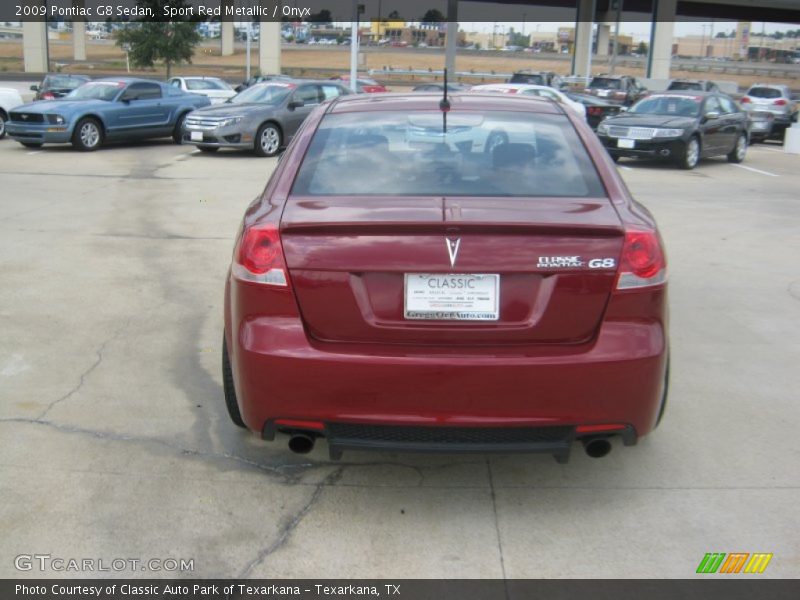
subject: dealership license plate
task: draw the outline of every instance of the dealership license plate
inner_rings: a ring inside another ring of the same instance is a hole
[[[405,274],[404,315],[406,319],[441,320],[486,321],[499,320],[499,286],[500,276],[496,274],[418,274]]]
[[[203,141],[203,132],[196,131],[192,131],[191,133],[190,131],[190,137],[191,141]]]
[[[631,149],[635,148],[635,140],[631,139],[621,138],[617,140],[617,148],[624,148]]]

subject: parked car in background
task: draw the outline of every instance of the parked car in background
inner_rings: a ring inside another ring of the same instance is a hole
[[[236,95],[236,91],[226,82],[220,78],[212,77],[174,77],[168,80],[168,84],[184,91],[202,95],[208,97],[212,104],[218,104]]]
[[[58,73],[54,74],[47,74],[40,83],[29,87],[32,91],[36,92],[34,100],[51,100],[65,96],[81,85],[91,80],[89,76]]]
[[[63,98],[26,104],[11,111],[7,129],[9,135],[26,147],[40,147],[46,143],[71,143],[77,150],[88,151],[95,150],[108,141],[136,140],[171,136],[176,143],[180,143],[183,119],[192,111],[211,104],[207,97],[188,93],[163,83],[135,78],[124,77],[101,79],[87,82]]]
[[[292,77],[281,74],[268,74],[264,75],[253,76],[234,88],[234,91],[238,93],[256,84],[271,81],[291,81]]]
[[[364,77],[358,77],[356,80],[357,93],[381,93],[388,92],[387,88],[373,79]],[[331,77],[331,80],[339,82],[346,87],[351,88],[349,75]]]
[[[419,85],[413,88],[414,92],[444,92],[444,83],[434,82],[436,83],[428,83]],[[469,90],[472,86],[465,84],[448,82],[447,86],[449,94],[450,93],[460,92]]]
[[[729,162],[739,163],[744,160],[749,141],[748,120],[746,113],[727,95],[708,92],[663,92],[652,94],[636,103],[628,111],[607,119],[598,126],[597,135],[615,161],[620,157],[656,158],[674,161],[683,169],[693,169],[700,158],[726,155]]]
[[[633,77],[624,75],[620,76],[616,76],[602,75],[593,77],[589,85],[584,91],[585,93],[603,98],[629,107],[647,93],[646,88],[642,85]]]
[[[215,152],[220,148],[249,149],[259,156],[274,156],[290,142],[307,116],[315,107],[328,100],[351,93],[339,82],[297,80],[292,81],[272,81],[257,84],[246,89],[224,103],[196,111],[186,119],[183,134],[184,141],[195,144],[203,152]]]
[[[768,111],[758,110],[753,111],[747,111],[750,121],[750,143],[754,143],[763,141],[771,137],[776,115]]]
[[[585,106],[587,123],[594,129],[606,118],[620,113],[622,108],[619,104],[594,96],[568,92],[564,92],[568,98]]]
[[[700,91],[707,91],[718,92],[720,91],[718,86],[715,82],[707,80],[674,79],[673,79],[670,82],[667,88],[668,91],[679,91],[683,90]]]
[[[772,130],[772,135],[782,140],[786,128],[790,127],[792,122],[797,121],[798,102],[793,98],[790,88],[786,85],[774,84],[755,84],[749,88],[739,101],[747,111],[764,111],[771,112],[775,117]]]
[[[473,86],[469,92],[491,92],[535,96],[542,97],[556,102],[566,107],[585,119],[586,117],[586,108],[582,103],[572,100],[564,93],[548,86],[528,84],[515,84],[508,83],[504,84],[485,84]]]
[[[573,441],[580,440],[591,457],[604,456],[611,448],[610,437],[630,446],[654,429],[664,412],[668,378],[667,269],[664,249],[653,216],[633,199],[594,134],[554,103],[499,94],[452,94],[446,119],[435,94],[392,94],[378,101],[351,95],[313,112],[264,190],[244,213],[225,286],[222,374],[225,401],[231,420],[268,441],[287,433],[291,451],[309,453],[316,438],[325,437],[331,458],[339,458],[344,450],[459,452],[543,452],[567,462]],[[454,149],[443,134],[444,122],[464,142]],[[487,143],[497,131],[507,132],[507,140],[487,149]],[[408,142],[427,133],[432,141],[422,150]]]
[[[546,86],[556,88],[562,87],[562,77],[553,72],[541,72],[529,70],[521,70],[512,74],[507,83],[522,84],[529,84]]]
[[[20,94],[16,89],[0,87],[0,139],[4,138],[6,134],[6,124],[8,120],[8,116],[11,110],[23,104],[23,100]]]

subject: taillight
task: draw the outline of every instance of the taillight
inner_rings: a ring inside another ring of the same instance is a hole
[[[659,285],[666,281],[666,260],[663,252],[658,234],[654,231],[628,231],[626,234],[620,262],[619,274],[616,289],[628,289]]]
[[[239,241],[232,268],[233,275],[240,279],[275,286],[288,286],[285,262],[279,232],[276,226],[269,224],[245,228]]]
[[[55,99],[55,95],[50,92],[46,92],[42,94],[41,99],[46,100],[51,100]]]
[[[773,102],[774,105],[783,106],[785,106],[787,103],[788,102],[784,99],[778,99]]]
[[[588,107],[587,110],[588,114],[593,115],[601,115],[602,113],[602,108],[600,107]]]
[[[750,103],[751,101],[747,96],[743,96],[741,100],[741,103]]]
[[[613,93],[613,97],[618,98],[625,98],[627,94],[626,93],[621,91],[618,91]]]

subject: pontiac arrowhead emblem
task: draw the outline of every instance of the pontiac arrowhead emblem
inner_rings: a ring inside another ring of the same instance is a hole
[[[460,238],[453,240],[449,238],[446,238],[446,243],[450,261],[451,267],[454,267],[461,242]]]

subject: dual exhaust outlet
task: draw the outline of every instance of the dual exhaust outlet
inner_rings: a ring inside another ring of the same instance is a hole
[[[586,453],[589,457],[596,458],[601,458],[605,456],[610,452],[612,447],[608,437],[590,436],[580,439]],[[313,450],[317,435],[303,432],[293,432],[290,437],[288,442],[288,446],[291,451],[297,454],[308,454]]]

